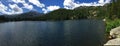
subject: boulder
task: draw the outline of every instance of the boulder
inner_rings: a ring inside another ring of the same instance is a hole
[[[103,45],[106,46],[120,46],[120,26],[112,29],[111,29],[110,33],[110,37],[113,39],[109,40],[106,44]]]
[[[110,35],[111,37],[116,38],[120,38],[120,26],[112,29],[111,28]]]
[[[111,40],[110,40],[105,44],[103,45],[106,46],[120,46],[120,38],[116,38]]]

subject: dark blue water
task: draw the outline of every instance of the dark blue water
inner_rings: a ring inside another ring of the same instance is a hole
[[[51,21],[26,21],[14,22],[0,23],[0,46],[102,46],[104,43],[104,33],[105,29],[104,25],[105,26],[103,21],[97,20],[70,20],[66,21],[55,21],[57,22]]]

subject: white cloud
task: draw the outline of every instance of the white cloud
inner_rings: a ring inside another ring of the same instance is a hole
[[[97,2],[85,3],[81,3],[77,1],[75,3],[75,0],[64,0],[63,4],[64,6],[64,8],[69,9],[73,9],[80,6],[103,6],[105,4],[110,2],[110,0],[99,0],[97,4]]]
[[[50,11],[51,11],[61,8],[58,6],[50,6],[46,8]]]
[[[24,5],[24,8],[29,9],[30,7],[30,11],[33,7],[34,4],[35,5],[38,7],[43,8],[41,7],[45,7],[45,6],[42,2],[41,4],[39,0],[28,0],[28,2],[27,2],[24,0],[8,0],[8,2],[21,3]],[[29,4],[32,3],[33,5],[31,5]],[[26,7],[29,6],[28,8]]]
[[[7,6],[3,5],[2,3],[0,3],[0,11],[2,14],[20,14],[20,13],[23,13],[23,11],[22,8],[18,7],[18,5],[14,4],[12,6],[10,3],[9,6],[10,8],[7,7]],[[10,8],[11,8],[11,9]]]
[[[8,7],[2,4],[2,2],[0,2],[0,11],[8,10],[7,9]]]
[[[12,14],[12,12],[8,12],[12,10],[7,8],[9,7],[5,6],[1,1],[0,3],[0,13],[3,14]],[[7,10],[8,10],[8,11],[7,12]]]
[[[25,0],[12,0],[12,2],[17,3],[25,3]],[[9,0],[9,1],[10,1],[11,0]]]
[[[37,6],[38,7],[43,8],[41,7],[45,7],[45,5],[44,4],[39,2],[39,0],[28,0],[29,2]]]
[[[7,1],[17,3],[22,3],[23,5],[24,6],[20,8],[23,8],[31,10],[33,9],[33,5],[29,5],[31,4],[25,2],[25,0],[11,0],[13,1],[9,0]]]
[[[63,2],[64,8],[69,9],[71,9],[79,5],[76,3],[74,3],[74,0],[64,0],[64,4]]]
[[[12,10],[13,13],[18,14],[23,13],[23,9],[18,6],[19,5],[13,4],[14,5],[9,4],[9,6]]]
[[[42,9],[43,13],[47,13],[48,11],[48,10],[44,8]]]
[[[98,3],[104,3],[104,0],[99,0]]]
[[[45,12],[43,13],[46,13],[50,11],[56,10],[60,8],[60,6],[48,6],[47,9],[44,8],[41,10]]]
[[[31,10],[33,9],[33,5],[30,5],[26,3],[22,4],[24,5],[23,9],[24,8]]]
[[[6,10],[9,8],[6,6],[1,2],[0,3],[0,11],[3,15],[3,13],[7,14]]]
[[[110,3],[111,0],[106,0],[105,3]]]
[[[28,2],[27,2],[24,0],[7,0],[8,4],[8,6],[6,6],[3,4],[2,3],[0,0],[0,13],[5,14],[18,14],[23,13],[23,8],[26,9],[31,10],[35,10],[33,6],[33,5],[37,5],[35,6],[42,8],[46,6],[38,1],[40,0],[28,0]],[[24,6],[20,7],[18,6],[18,3],[20,3]],[[10,2],[14,4],[9,4]],[[31,3],[33,4],[30,4]]]

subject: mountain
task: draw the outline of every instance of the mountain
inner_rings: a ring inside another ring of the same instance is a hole
[[[6,15],[7,14],[3,15],[0,15],[0,20],[3,21],[1,20],[6,21],[14,21],[27,20],[31,20],[36,17],[38,17],[43,15],[45,14],[34,11],[29,11],[31,12],[21,13],[23,14],[18,14]],[[3,18],[4,18],[4,19],[3,20]]]
[[[34,11],[29,11],[31,12],[27,12],[22,14],[17,15],[16,18],[25,18],[23,19],[28,18],[38,17],[43,15],[45,14]]]
[[[34,11],[30,11],[22,14],[18,14],[21,16],[38,16],[43,15],[45,14]]]

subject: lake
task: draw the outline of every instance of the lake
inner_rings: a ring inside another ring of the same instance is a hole
[[[12,22],[0,23],[0,46],[103,46],[104,42],[105,25],[103,21],[99,20],[68,20],[64,21],[26,21]]]

